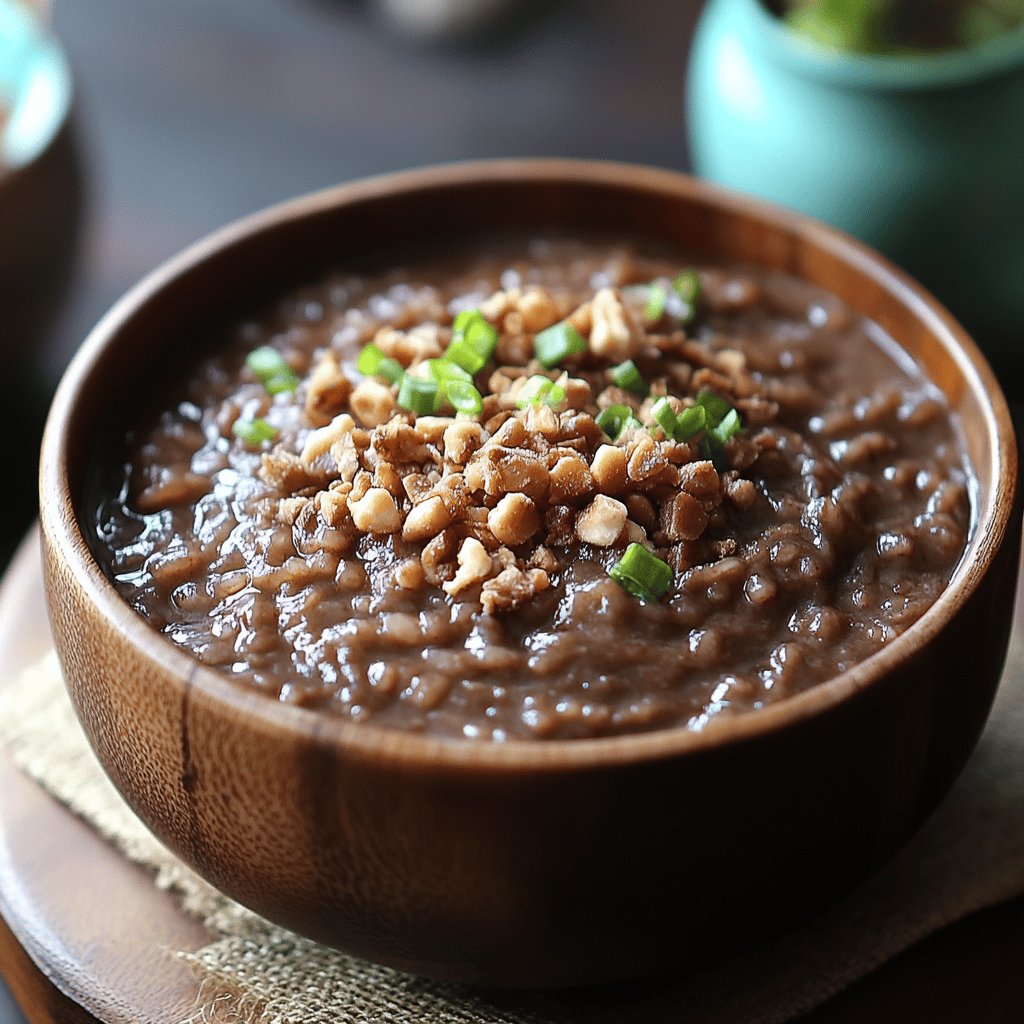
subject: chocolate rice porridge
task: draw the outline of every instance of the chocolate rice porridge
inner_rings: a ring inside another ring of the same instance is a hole
[[[884,332],[828,294],[776,271],[696,265],[617,244],[535,240],[498,255],[463,255],[383,273],[338,273],[295,291],[210,342],[210,355],[136,431],[95,512],[95,550],[125,600],[171,641],[269,698],[402,730],[489,740],[594,737],[677,726],[699,729],[717,717],[751,712],[833,677],[884,647],[917,620],[943,591],[966,545],[973,482],[957,426],[940,392]]]

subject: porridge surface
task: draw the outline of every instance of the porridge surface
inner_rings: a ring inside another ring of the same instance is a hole
[[[130,435],[125,462],[95,513],[96,548],[123,598],[170,640],[272,698],[409,731],[484,739],[590,737],[684,725],[698,730],[716,716],[748,712],[827,680],[882,648],[924,613],[945,587],[967,541],[971,480],[959,434],[941,395],[881,331],[827,294],[777,272],[700,266],[698,299],[678,283],[689,265],[619,246],[533,240],[510,256],[446,258],[444,264],[361,276],[340,273],[298,290],[233,329],[149,421]],[[482,409],[456,416],[442,385],[432,409],[416,413],[388,370],[427,381],[451,343],[454,317],[475,310],[497,341],[493,354],[458,396],[479,395]],[[535,359],[541,335],[587,343],[545,367]],[[388,362],[369,375],[359,372],[360,355],[371,342]],[[283,375],[248,358],[269,345],[287,364]],[[630,544],[641,548],[640,587],[621,566]]]

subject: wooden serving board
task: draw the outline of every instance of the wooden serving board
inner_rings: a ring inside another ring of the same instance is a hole
[[[122,857],[90,828],[16,769],[8,753],[0,751],[0,908],[7,927],[0,930],[0,968],[30,1022],[100,1021],[104,1024],[181,1021],[194,1010],[198,985],[194,973],[174,956],[175,951],[198,949],[211,938],[204,928],[180,912],[174,897],[155,888],[151,876]],[[50,641],[39,564],[38,542],[34,531],[16,554],[0,592],[0,685],[9,685],[21,669],[45,653]]]
[[[198,979],[174,952],[198,949],[211,938],[204,928],[182,913],[174,897],[158,890],[147,872],[131,864],[93,831],[16,769],[9,755],[0,753],[0,970],[31,1024],[179,1024],[197,1011]],[[952,926],[908,952],[804,1019],[802,1024],[847,1024],[919,1021],[929,1024],[1017,1024],[1024,1019],[1024,978],[1019,968],[1024,952],[1024,898]],[[11,684],[20,670],[48,650],[49,636],[40,571],[38,540],[34,532],[24,541],[0,589],[0,686]],[[7,1023],[0,1007],[0,1024]]]

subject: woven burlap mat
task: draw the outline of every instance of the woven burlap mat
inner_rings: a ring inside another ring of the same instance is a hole
[[[417,979],[345,956],[274,926],[222,896],[177,860],[152,837],[110,785],[88,747],[64,691],[56,658],[50,655],[0,694],[0,736],[20,767],[135,862],[153,871],[155,884],[178,893],[184,909],[204,922],[214,941],[194,953],[180,953],[197,971],[197,1002],[193,1021],[240,1021],[267,1024],[606,1024],[776,1024],[803,1014],[930,933],[970,913],[1024,892],[1024,648],[1015,638],[992,719],[962,778],[927,825],[892,863],[849,898],[807,926],[751,953],[684,977],[584,993],[494,995]]]

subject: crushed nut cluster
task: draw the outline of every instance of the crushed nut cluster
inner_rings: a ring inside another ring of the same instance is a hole
[[[667,311],[649,323],[642,296],[604,287],[582,306],[567,310],[558,296],[538,287],[496,292],[479,309],[499,334],[492,360],[473,378],[483,400],[480,414],[416,415],[398,406],[398,385],[374,378],[350,379],[335,354],[324,354],[298,392],[310,427],[300,452],[278,445],[263,453],[260,476],[288,495],[272,510],[279,521],[307,533],[331,530],[333,550],[351,550],[364,535],[396,535],[420,555],[401,558],[395,568],[395,584],[408,589],[439,585],[451,598],[470,599],[476,587],[484,613],[499,614],[514,609],[546,589],[567,559],[585,557],[610,565],[629,543],[640,543],[680,573],[695,565],[731,554],[736,543],[707,536],[722,533],[728,504],[745,511],[757,500],[756,484],[742,475],[771,439],[757,430],[776,416],[777,406],[761,396],[738,351],[713,351],[693,341]],[[681,441],[668,436],[650,413],[659,398],[666,398],[674,413],[682,413],[705,391],[712,391],[739,412],[744,429],[712,453],[703,434]],[[450,324],[424,323],[405,330],[383,327],[373,343],[413,376],[426,376],[428,360],[442,358],[451,335]],[[564,320],[588,341],[586,350],[567,356],[559,367],[546,370],[534,357],[534,335]],[[558,401],[519,407],[522,388],[536,374],[556,382]],[[632,359],[650,393],[645,397],[612,383],[611,368]],[[610,406],[627,406],[636,418],[613,440],[596,420]]]

